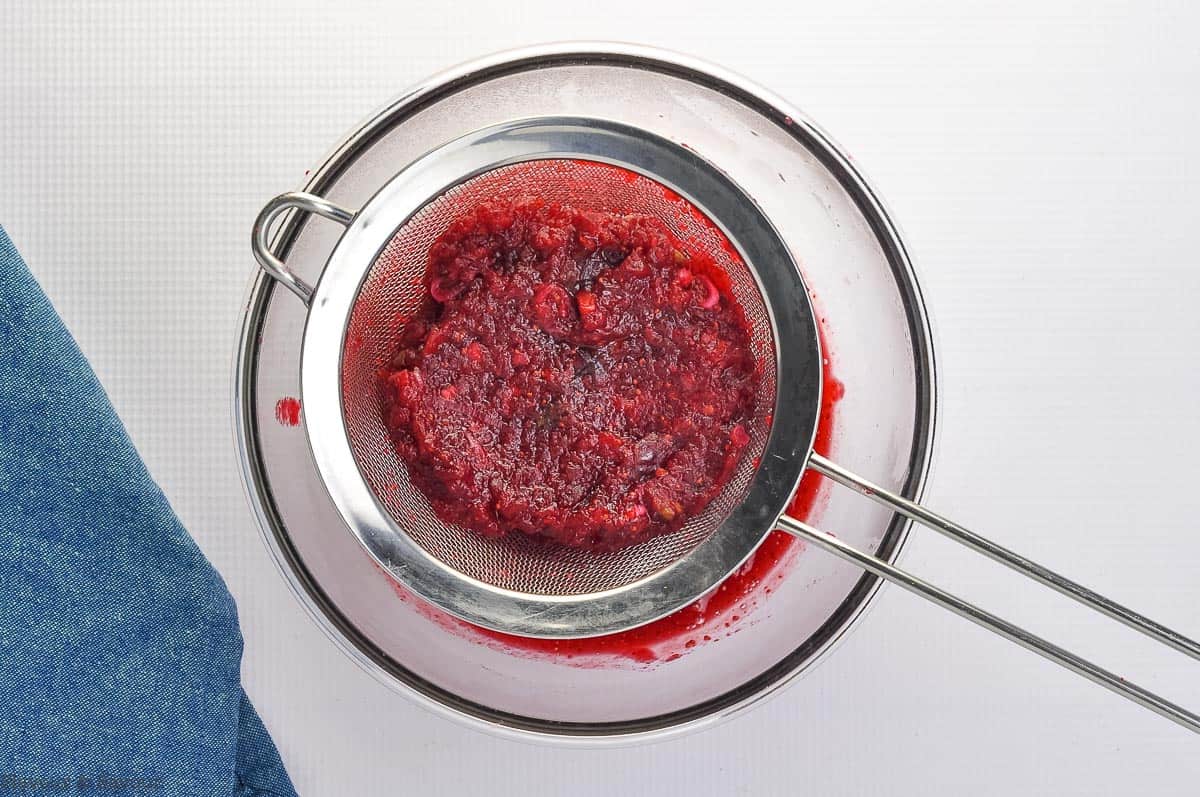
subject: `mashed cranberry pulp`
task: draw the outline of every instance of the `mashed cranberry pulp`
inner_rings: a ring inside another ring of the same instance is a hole
[[[566,206],[529,200],[485,203],[453,223],[431,248],[425,280],[429,298],[423,311],[406,324],[393,361],[384,372],[388,428],[413,480],[441,519],[493,537],[515,532],[548,537],[564,544],[594,550],[612,550],[679,527],[705,507],[729,479],[748,441],[758,382],[747,321],[711,260],[688,253],[663,223],[651,217],[582,211]]]

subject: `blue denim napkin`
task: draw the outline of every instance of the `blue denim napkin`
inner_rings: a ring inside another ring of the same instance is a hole
[[[97,379],[5,233],[0,231],[0,794],[295,795],[275,747],[240,684],[241,637],[234,603],[221,579],[185,531],[138,456]]]

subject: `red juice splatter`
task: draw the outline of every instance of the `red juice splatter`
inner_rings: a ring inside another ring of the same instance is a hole
[[[279,399],[275,406],[275,417],[280,424],[285,426],[294,427],[298,425],[300,421],[301,411],[301,405],[298,399],[291,397],[286,397]]]

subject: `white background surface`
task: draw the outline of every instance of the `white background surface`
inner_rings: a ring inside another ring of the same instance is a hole
[[[602,752],[547,749],[493,739],[427,714],[362,674],[304,615],[270,561],[243,498],[232,442],[228,384],[241,300],[254,267],[248,245],[249,224],[265,199],[294,186],[347,129],[409,84],[458,61],[524,43],[572,38],[631,39],[700,55],[746,75],[791,100],[833,133],[874,179],[907,234],[938,330],[943,420],[930,504],[1194,637],[1200,635],[1196,473],[1200,275],[1195,244],[1200,207],[1200,7],[1186,3],[731,3],[543,3],[375,4],[341,0],[326,3],[94,4],[26,3],[5,8],[0,27],[0,218],[93,363],[154,475],[238,599],[246,641],[244,678],[302,794],[1055,794],[1195,794],[1200,777],[1198,740],[1183,730],[895,589],[886,590],[856,632],[819,668],[769,704],[711,731],[660,745]],[[934,536],[917,531],[904,564],[1189,705],[1200,709],[1200,666],[1101,620]]]

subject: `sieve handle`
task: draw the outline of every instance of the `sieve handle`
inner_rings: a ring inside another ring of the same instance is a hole
[[[1200,661],[1200,644],[1045,567],[1001,546],[918,504],[868,481],[814,452],[810,459],[810,467],[833,481],[850,488],[895,511],[1033,579],[1150,637]]]
[[[1150,692],[1064,649],[876,557],[861,551],[830,534],[784,515],[778,521],[777,528],[804,539],[837,556],[961,616],[1195,732],[1200,734],[1200,716]],[[1184,636],[1138,614],[988,540],[917,504],[878,486],[813,453],[809,464],[812,469],[841,484],[852,488],[911,519],[941,532],[947,536],[1136,629],[1157,640],[1195,657],[1200,650],[1200,645]]]
[[[294,293],[307,305],[314,289],[289,270],[286,266],[271,250],[268,236],[274,220],[282,213],[292,210],[312,213],[348,226],[356,213],[318,196],[302,192],[290,192],[278,196],[268,202],[256,218],[252,231],[252,249],[256,259],[263,270]]]

